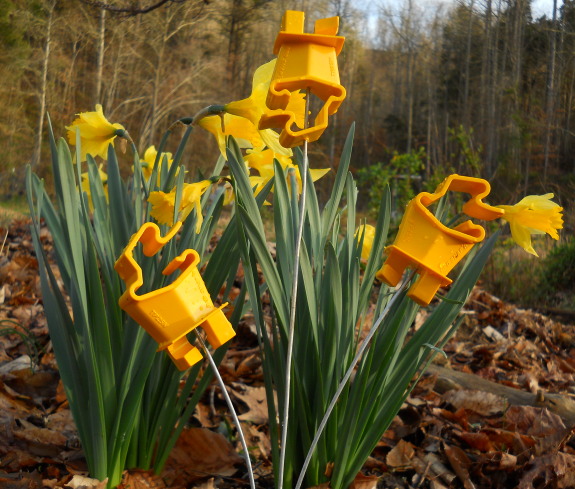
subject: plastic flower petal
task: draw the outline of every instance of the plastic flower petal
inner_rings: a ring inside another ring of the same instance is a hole
[[[151,176],[155,166],[155,162],[157,157],[157,151],[154,144],[146,149],[143,160],[141,160],[142,169],[142,173],[145,179],[149,180]],[[168,152],[162,152],[159,159],[160,169],[164,161],[164,157],[168,158],[167,159],[168,169],[170,168],[173,162],[172,153]],[[158,184],[159,182],[159,172],[158,174]]]
[[[365,225],[360,225],[356,231],[355,236],[360,240],[363,234],[363,241],[361,255],[362,260],[367,261],[369,257],[373,245],[373,241],[375,237],[375,227],[368,224],[363,224]]]
[[[95,112],[86,112],[80,113],[70,126],[66,126],[69,144],[76,145],[76,132],[79,131],[80,135],[80,152],[81,161],[86,161],[86,154],[90,154],[93,156],[99,156],[106,159],[109,144],[113,145],[118,130],[124,130],[124,127],[118,123],[111,124],[103,114],[103,110],[101,105],[97,103]]]
[[[210,180],[205,180],[190,184],[184,184],[180,205],[178,210],[179,216],[179,220],[184,221],[194,208],[196,211],[196,233],[200,232],[203,219],[200,200],[203,194],[211,184]],[[175,189],[168,193],[157,191],[151,192],[147,201],[152,205],[151,216],[160,224],[164,224],[173,225],[176,190]]]
[[[538,256],[531,243],[531,235],[536,234],[548,234],[554,239],[559,239],[558,230],[563,228],[563,223],[562,214],[563,208],[551,200],[555,195],[550,193],[543,195],[533,195],[525,197],[519,202],[513,206],[505,205],[496,206],[506,211],[502,218],[509,222],[512,235],[515,242],[528,252],[536,256]]]

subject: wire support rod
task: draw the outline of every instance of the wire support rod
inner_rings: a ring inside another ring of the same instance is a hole
[[[412,271],[397,288],[393,295],[373,325],[357,352],[349,367],[340,383],[336,392],[333,397],[319,426],[307,454],[296,484],[295,489],[300,489],[312,456],[334,407],[353,372],[375,333],[401,294],[407,287],[413,277],[414,273]]]
[[[241,427],[240,422],[229,395],[223,380],[218,370],[217,366],[200,334],[197,334],[196,337],[203,351],[205,356],[208,360],[216,378],[221,388],[224,397],[232,417],[237,429],[244,452],[244,457],[246,464],[251,489],[256,489],[251,461],[249,455],[248,448],[243,431]]]
[[[288,334],[288,341],[286,359],[285,392],[280,451],[279,472],[278,489],[283,489],[286,452],[287,448],[287,438],[289,422],[289,412],[291,381],[291,373],[295,325],[299,271],[301,245],[305,215],[308,166],[308,140],[305,138],[303,146],[303,175],[300,175],[302,183],[302,190],[299,205],[299,220],[295,245],[293,265],[292,285]],[[308,128],[309,118],[310,95],[311,91],[309,87],[306,90],[306,97],[304,123],[304,128]]]

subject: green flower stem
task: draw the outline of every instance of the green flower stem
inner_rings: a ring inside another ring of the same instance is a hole
[[[306,471],[318,442],[330,416],[332,411],[356,366],[366,349],[375,333],[392,308],[395,303],[410,283],[413,277],[415,272],[412,272],[398,287],[380,315],[377,320],[373,325],[357,352],[354,358],[340,383],[336,392],[333,397],[317,430],[308,452],[297,481],[295,489],[299,489],[305,476]]]
[[[201,346],[205,356],[208,360],[221,388],[224,397],[229,409],[235,425],[236,425],[242,446],[244,451],[244,455],[251,489],[255,489],[255,482],[250,458],[248,448],[239,419],[236,413],[231,400],[227,392],[225,384],[218,370],[217,366],[200,334],[197,334],[196,337]]]
[[[291,372],[294,339],[297,298],[301,244],[305,217],[308,169],[308,142],[306,138],[303,147],[303,169],[301,177],[302,183],[302,190],[300,198],[299,215],[299,220],[295,244],[290,311],[288,334],[288,341],[286,358],[285,381],[285,391],[284,408],[282,424],[281,446],[279,466],[279,478],[278,489],[283,489],[285,462],[287,446],[289,415]],[[305,109],[304,128],[308,128],[309,116],[309,108],[310,88],[306,88],[306,100]]]
[[[191,121],[192,126],[196,125],[202,119],[209,116],[218,115],[222,118],[225,113],[225,106],[221,105],[211,105],[204,108],[197,112],[193,117]],[[222,126],[223,124],[223,118],[222,120]]]

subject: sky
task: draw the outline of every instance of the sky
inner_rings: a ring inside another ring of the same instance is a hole
[[[406,0],[355,0],[355,5],[368,14],[368,31],[367,36],[371,37],[377,30],[377,19],[381,6],[386,7],[393,11],[405,4]],[[532,15],[534,20],[544,15],[551,19],[552,16],[553,0],[532,0]],[[419,0],[419,2],[416,0],[415,5],[422,7],[431,7],[430,12],[434,11],[434,6],[443,6],[443,9],[447,9],[454,5],[458,0]],[[557,8],[559,9],[564,0],[557,0]]]
[[[536,19],[546,14],[549,18],[552,16],[553,0],[532,0],[532,6],[533,18]],[[403,3],[403,0],[384,0],[381,2],[361,0],[357,3],[366,5],[368,11],[373,14],[377,12],[377,6],[379,3],[383,3],[384,5],[395,6]],[[456,0],[427,0],[424,2],[429,4],[433,3],[438,4],[443,4],[447,7],[455,3]],[[558,0],[557,3],[558,9],[562,4],[562,0]]]
[[[552,16],[553,4],[553,0],[534,0],[532,4],[533,17],[536,19],[543,15],[547,15],[550,19]],[[561,0],[558,0],[557,5],[558,9],[562,3]]]

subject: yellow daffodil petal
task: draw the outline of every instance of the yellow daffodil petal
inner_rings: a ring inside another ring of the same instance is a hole
[[[538,257],[538,255],[532,245],[531,234],[530,230],[524,227],[520,224],[514,221],[510,221],[510,228],[513,240],[527,252],[534,255]]]
[[[329,168],[327,169],[310,169],[310,174],[313,182],[317,181],[331,171],[330,170]]]
[[[279,134],[275,131],[271,129],[264,129],[259,131],[260,137],[267,147],[273,151],[277,155],[292,156],[293,152],[292,152],[291,148],[286,148],[281,145],[279,141]]]
[[[244,159],[250,168],[257,170],[260,176],[270,179],[273,175],[273,159],[277,159],[281,166],[284,170],[293,168],[295,172],[295,177],[298,184],[298,192],[301,193],[302,183],[299,168],[292,162],[290,157],[280,154],[275,154],[273,150],[258,148],[248,152]],[[310,169],[312,181],[316,181],[328,173],[331,169]]]
[[[533,247],[531,241],[531,235],[536,234],[548,234],[555,239],[559,239],[558,230],[563,228],[563,221],[562,214],[563,208],[551,200],[555,196],[551,193],[543,195],[533,195],[525,197],[519,202],[513,206],[505,205],[497,206],[505,211],[503,219],[509,222],[513,239],[524,249],[531,254],[538,256]]]
[[[196,233],[200,232],[203,219],[201,211],[201,204],[200,200],[203,194],[212,183],[208,180],[204,180],[199,182],[191,184],[185,184],[183,189],[182,200],[180,207],[180,212],[182,212],[182,221],[186,219],[190,213],[192,209],[196,209]]]
[[[225,105],[225,109],[228,113],[248,119],[253,124],[257,127],[260,119],[263,114],[267,109],[266,104],[266,100],[269,87],[275,66],[276,59],[273,60],[257,68],[254,74],[252,84],[252,93],[248,98],[231,102]]]
[[[226,182],[224,186],[225,189],[224,194],[224,200],[223,205],[228,205],[232,203],[235,199],[235,196],[233,186],[228,182]]]
[[[290,99],[285,110],[295,113],[295,122],[298,128],[303,129],[305,125],[305,109],[306,105],[305,96],[305,93],[298,91],[292,93]]]
[[[95,112],[88,112],[80,113],[70,126],[66,126],[69,144],[75,145],[78,131],[80,135],[80,156],[82,161],[86,161],[86,154],[90,154],[93,156],[99,156],[105,159],[107,156],[107,152],[109,144],[113,144],[117,130],[124,130],[123,125],[116,123],[112,124],[104,117],[102,106],[97,103]]]
[[[200,232],[203,219],[201,211],[201,198],[203,194],[212,183],[208,180],[205,180],[190,184],[184,184],[181,201],[178,212],[180,216],[180,220],[183,221],[188,217],[192,210],[196,209],[196,233]],[[157,191],[151,192],[147,201],[153,206],[150,215],[160,224],[164,224],[173,225],[175,198],[176,191],[175,189],[168,193]]]
[[[357,239],[361,239],[363,234],[363,241],[361,255],[362,260],[367,261],[369,257],[373,245],[373,241],[375,237],[375,227],[368,224],[363,224],[365,225],[360,225],[356,231],[355,235]]]
[[[90,181],[88,172],[83,172],[81,175],[80,189],[87,194],[89,209],[93,212],[93,206],[91,194]],[[102,165],[99,165],[98,171],[100,179],[103,185],[104,193],[107,200],[108,198],[107,175],[102,169]]]
[[[142,173],[145,179],[149,180],[152,174],[157,156],[157,151],[154,144],[153,146],[148,147],[144,153],[144,158],[140,160],[142,168]],[[165,159],[167,159],[168,169],[170,168],[173,162],[172,153],[168,152],[162,152],[159,159],[160,169]],[[159,183],[160,176],[158,172],[158,185]]]
[[[173,191],[168,193],[161,191],[152,191],[148,197],[148,201],[152,206],[150,214],[159,224],[163,224],[172,225],[173,223],[175,199],[175,192]]]
[[[224,116],[224,126],[223,130],[220,116],[210,116],[202,118],[198,122],[199,125],[214,135],[221,153],[226,159],[226,136],[233,136],[241,147],[256,147],[263,146],[263,141],[257,128],[248,120],[241,117],[226,113]]]

